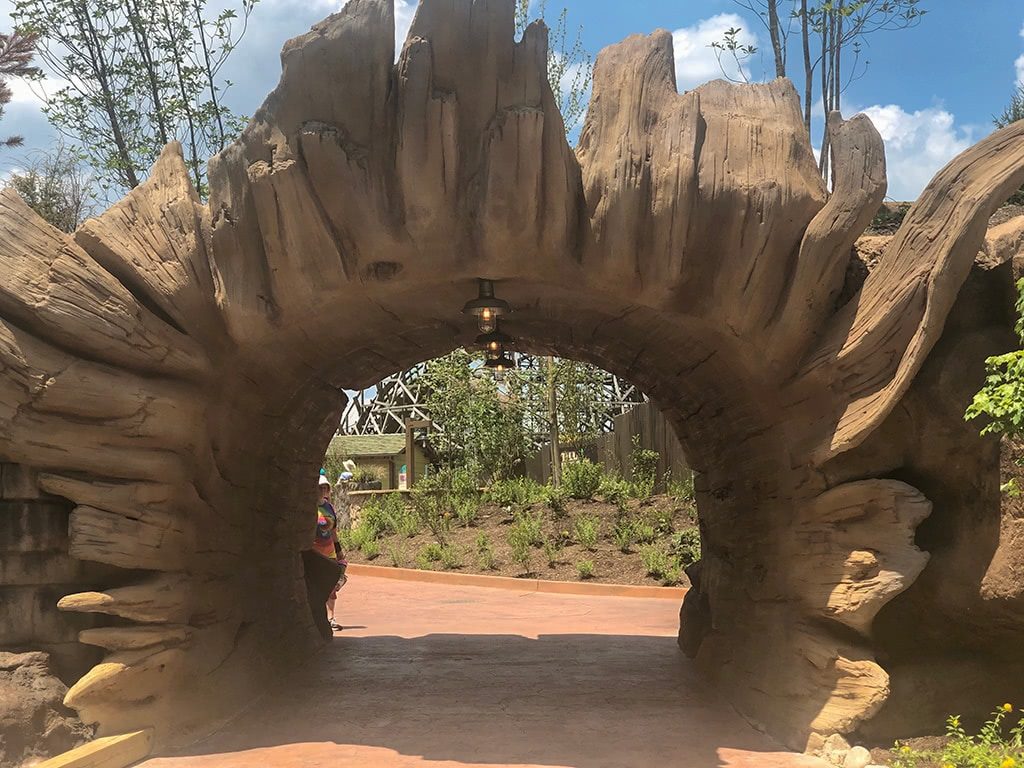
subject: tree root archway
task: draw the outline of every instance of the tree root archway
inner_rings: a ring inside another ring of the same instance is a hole
[[[66,702],[105,733],[154,724],[165,744],[210,726],[258,689],[262,678],[306,656],[318,641],[306,603],[299,553],[311,539],[308,481],[340,416],[344,388],[356,388],[472,340],[459,311],[480,276],[494,279],[516,309],[507,327],[531,349],[592,361],[641,385],[669,414],[697,471],[704,554],[696,587],[687,598],[681,641],[745,715],[800,748],[811,732],[854,732],[883,710],[896,691],[882,663],[875,617],[919,577],[930,558],[914,541],[934,502],[921,486],[942,470],[912,471],[915,451],[891,460],[870,445],[881,435],[920,433],[900,427],[930,352],[988,332],[983,321],[942,332],[982,244],[991,210],[1024,182],[1024,123],[998,132],[955,160],[931,183],[853,299],[841,301],[852,247],[876,211],[886,189],[883,142],[867,118],[829,118],[836,152],[834,195],[826,195],[789,81],[741,87],[717,81],[679,95],[669,33],[632,37],[599,55],[590,110],[576,152],[570,150],[546,77],[546,30],[537,23],[515,42],[512,0],[423,0],[396,64],[391,1],[351,0],[343,11],[284,47],[282,79],[239,140],[210,163],[210,203],[199,202],[177,146],[168,145],[147,182],[70,237],[46,225],[10,190],[0,196],[0,459],[36,469],[43,491],[71,500],[70,545],[74,557],[124,568],[118,587],[64,596],[60,608],[115,617],[82,638],[108,655],[70,689]],[[919,416],[951,422],[956,403]]]

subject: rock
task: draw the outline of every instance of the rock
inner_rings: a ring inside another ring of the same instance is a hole
[[[871,755],[869,751],[861,746],[853,746],[847,753],[843,764],[843,768],[868,768],[871,762]]]
[[[0,765],[18,765],[33,758],[48,757],[70,749],[92,737],[92,729],[82,723],[72,710],[65,707],[62,702],[67,690],[65,685],[51,673],[48,655],[39,651],[19,654],[0,652]]]

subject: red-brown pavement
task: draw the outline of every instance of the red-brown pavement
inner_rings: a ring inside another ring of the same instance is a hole
[[[789,752],[750,727],[702,683],[675,644],[679,605],[675,600],[547,594],[388,580],[362,576],[351,578],[339,601],[339,619],[348,627],[284,689],[271,692],[230,725],[181,754],[147,760],[144,768],[320,768],[454,768],[461,765],[476,768],[630,768],[637,766],[696,768],[819,768],[827,763]]]

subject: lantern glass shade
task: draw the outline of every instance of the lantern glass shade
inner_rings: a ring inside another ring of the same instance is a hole
[[[513,338],[502,332],[499,323],[495,321],[495,327],[492,331],[483,333],[476,337],[475,344],[490,353],[499,352],[506,346],[514,342]]]
[[[516,367],[516,362],[503,352],[494,357],[489,354],[484,366],[499,374]]]
[[[470,314],[477,316],[481,332],[488,333],[494,330],[496,318],[509,312],[510,308],[507,302],[495,297],[493,284],[491,280],[485,279],[478,279],[478,297],[466,303],[463,309],[463,313]]]

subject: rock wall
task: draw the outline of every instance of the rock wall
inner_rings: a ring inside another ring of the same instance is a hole
[[[423,0],[397,62],[390,0],[351,0],[343,10],[284,46],[282,80],[235,143],[210,162],[210,201],[199,201],[177,145],[167,146],[145,183],[69,237],[44,223],[11,190],[0,192],[0,460],[37,468],[40,489],[69,502],[68,552],[113,571],[100,589],[81,584],[57,602],[62,611],[113,618],[79,636],[104,650],[104,659],[71,686],[64,701],[103,733],[154,725],[163,745],[213,729],[276,675],[306,657],[320,641],[308,606],[300,556],[314,535],[308,487],[342,411],[344,392],[471,342],[476,331],[458,311],[485,276],[516,309],[504,326],[526,350],[588,360],[633,381],[663,407],[696,471],[704,557],[687,601],[684,645],[748,718],[801,748],[813,732],[854,732],[891,706],[895,686],[886,665],[900,644],[884,630],[887,608],[928,568],[923,523],[940,503],[939,532],[962,513],[931,496],[949,487],[932,481],[942,452],[926,438],[945,429],[950,445],[974,451],[980,442],[950,416],[964,407],[943,389],[930,390],[926,361],[965,340],[947,327],[980,248],[996,262],[1021,243],[1012,232],[986,238],[988,215],[1024,181],[1024,122],[997,132],[950,163],[929,185],[860,286],[848,285],[850,250],[886,194],[884,148],[868,118],[831,115],[836,187],[830,195],[819,178],[793,86],[785,80],[745,87],[718,81],[678,94],[670,33],[632,37],[600,53],[593,97],[577,150],[570,149],[547,79],[547,31],[537,23],[515,40],[513,0]],[[887,464],[885,432],[921,391],[925,436]],[[1011,595],[1000,575],[981,589]]]

